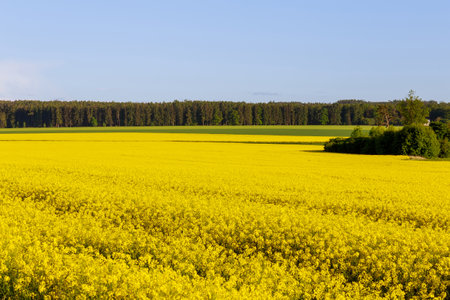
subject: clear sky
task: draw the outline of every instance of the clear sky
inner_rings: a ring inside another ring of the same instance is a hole
[[[419,97],[441,101],[450,101],[450,1],[374,1],[252,1],[248,0],[198,1],[130,1],[5,0],[0,2],[0,99],[131,101],[211,100],[252,101],[302,101],[327,102],[343,99],[387,100],[404,98],[410,89],[414,89]]]

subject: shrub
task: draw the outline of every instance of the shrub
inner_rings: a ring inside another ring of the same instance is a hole
[[[400,154],[407,155],[422,156],[427,158],[438,157],[450,157],[450,147],[448,139],[438,140],[435,133],[430,127],[426,127],[422,125],[409,125],[399,131],[391,127],[387,129],[380,127],[371,129],[368,137],[361,136],[362,132],[358,127],[354,130],[351,137],[346,139],[339,138],[331,139],[325,146],[325,151],[332,152],[370,154],[391,154],[396,155]]]
[[[358,126],[352,131],[351,136],[351,138],[354,138],[363,137],[364,135],[360,126]]]
[[[370,137],[362,137],[360,138],[359,139],[359,143],[360,151],[357,153],[366,154],[376,154],[374,139]]]
[[[369,136],[372,137],[377,137],[381,136],[385,133],[386,129],[386,128],[382,126],[378,126],[376,127],[372,127],[370,131],[369,132]]]
[[[436,157],[440,154],[440,144],[434,132],[431,128],[420,125],[408,125],[403,128],[399,133],[399,139],[401,146],[401,154],[406,155],[422,156],[427,158]]]
[[[325,144],[324,148],[326,152],[354,153],[355,154],[376,154],[375,150],[374,141],[369,137],[357,137],[355,138],[338,138],[330,139],[330,141]]]
[[[375,148],[376,154],[390,154],[394,155],[401,154],[401,147],[399,139],[399,131],[397,131],[394,127],[390,127],[380,136],[375,137]]]
[[[326,142],[324,148],[326,152],[346,152],[345,149],[345,143],[347,139],[343,138],[332,138],[334,139],[330,139],[327,143]]]

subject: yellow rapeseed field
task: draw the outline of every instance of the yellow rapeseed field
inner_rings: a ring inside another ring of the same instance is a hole
[[[450,161],[414,161],[402,156],[377,156],[322,153],[323,146],[306,144],[327,141],[325,137],[301,137],[136,133],[63,133],[57,134],[0,134],[0,298],[138,298],[263,299],[272,298],[303,299],[450,298]]]

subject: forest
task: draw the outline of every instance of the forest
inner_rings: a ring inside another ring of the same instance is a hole
[[[124,102],[67,101],[0,101],[0,128],[47,127],[113,126],[152,126],[203,125],[402,125],[401,118],[398,108],[399,100],[384,102],[369,102],[361,100],[341,100],[334,103],[269,102],[265,103],[259,103],[204,101],[196,101],[150,102],[146,103]],[[450,103],[431,101],[424,101],[431,121],[440,121],[447,122],[450,118]]]

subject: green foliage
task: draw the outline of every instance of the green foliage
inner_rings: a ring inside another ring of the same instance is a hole
[[[98,122],[96,118],[94,117],[92,117],[90,121],[90,125],[93,127],[97,127],[98,126]]]
[[[321,114],[321,125],[327,125],[329,123],[328,110],[327,108],[323,108]]]
[[[392,128],[383,131],[373,127],[370,133],[370,137],[362,137],[355,134],[351,137],[347,139],[331,139],[325,146],[325,151],[333,152],[368,154],[397,154],[419,156],[429,158],[438,157],[442,151],[442,155],[446,155],[448,146],[445,142],[440,143],[437,138],[435,133],[431,128],[420,125],[409,125],[398,131]]]
[[[184,122],[185,125],[189,126],[193,125],[193,121],[192,117],[193,119],[192,111],[189,109],[187,109],[185,113]]]
[[[446,139],[439,140],[440,146],[440,150],[439,157],[444,158],[449,158],[450,156],[450,143],[448,139],[449,138],[444,138]]]
[[[385,127],[379,126],[375,127],[373,127],[369,132],[369,136],[372,137],[377,137],[382,136],[385,132],[386,131]]]
[[[396,120],[398,117],[398,113],[395,108],[395,107],[391,102],[384,104],[379,104],[375,112],[375,116],[378,124],[387,126],[388,127],[390,126],[392,121]]]
[[[439,141],[440,145],[440,150],[439,157],[444,158],[449,158],[450,156],[450,141],[449,143],[450,135],[450,123],[438,122],[431,122],[430,124],[430,128],[434,131]]]
[[[399,101],[380,103],[374,103],[362,101],[348,100],[331,103],[270,102],[266,103],[253,103],[218,101],[187,101],[179,101],[158,103],[152,102],[148,103],[75,101],[68,102],[60,101],[0,101],[0,127],[21,127],[25,121],[28,127],[42,127],[44,123],[49,127],[91,127],[92,116],[96,117],[98,125],[105,123],[109,126],[148,126],[217,125],[228,125],[236,123],[243,125],[318,125],[322,124],[339,125],[400,125],[396,106]],[[430,111],[430,121],[440,120],[447,122],[450,118],[450,103],[429,101],[423,103]],[[237,115],[229,112],[236,111]]]
[[[345,145],[348,139],[346,138],[331,138],[324,146],[324,150],[327,152],[332,152],[345,153]]]
[[[382,135],[374,137],[375,143],[375,153],[378,154],[391,154],[396,155],[401,153],[400,148],[400,143],[398,137],[398,133],[399,131],[394,127],[390,127],[386,129]]]
[[[238,111],[234,110],[232,110],[231,112],[230,110],[229,117],[230,125],[239,125],[240,123],[240,119]]]
[[[430,125],[431,129],[432,128],[436,135],[439,140],[447,138],[448,140],[450,137],[450,123],[436,122],[431,122]]]
[[[408,97],[399,103],[397,108],[401,115],[403,125],[424,124],[428,121],[426,119],[429,115],[429,111],[422,100],[419,97],[415,96],[415,93],[412,89],[409,93]]]
[[[253,123],[255,125],[263,125],[262,118],[262,110],[261,106],[257,105],[259,106],[254,107],[254,111],[253,116],[254,114]]]
[[[401,146],[401,154],[408,155],[420,156],[428,158],[435,157],[439,156],[440,149],[440,145],[435,133],[431,128],[420,125],[410,125],[404,127],[399,133],[399,138]]]
[[[349,139],[331,139],[325,146],[325,151],[350,153],[373,154],[398,154],[418,156],[429,158],[436,157],[447,157],[449,152],[448,140],[450,131],[448,125],[438,122],[431,122],[430,127],[422,126],[428,120],[424,119],[429,115],[429,111],[424,102],[411,90],[407,98],[398,103],[397,107],[401,115],[404,126],[403,129],[398,132],[390,128],[386,130],[381,127],[375,127],[370,130],[368,138],[365,138],[360,128],[355,128]],[[393,114],[392,108],[387,105],[379,105],[377,109],[377,118],[388,126]]]
[[[212,125],[220,125],[223,119],[222,114],[220,111],[216,110],[215,109],[213,118],[212,123]]]
[[[7,117],[5,112],[0,112],[0,128],[4,128],[7,127]]]
[[[365,136],[364,135],[364,134],[360,126],[358,126],[352,131],[351,135],[351,138],[356,138]]]

